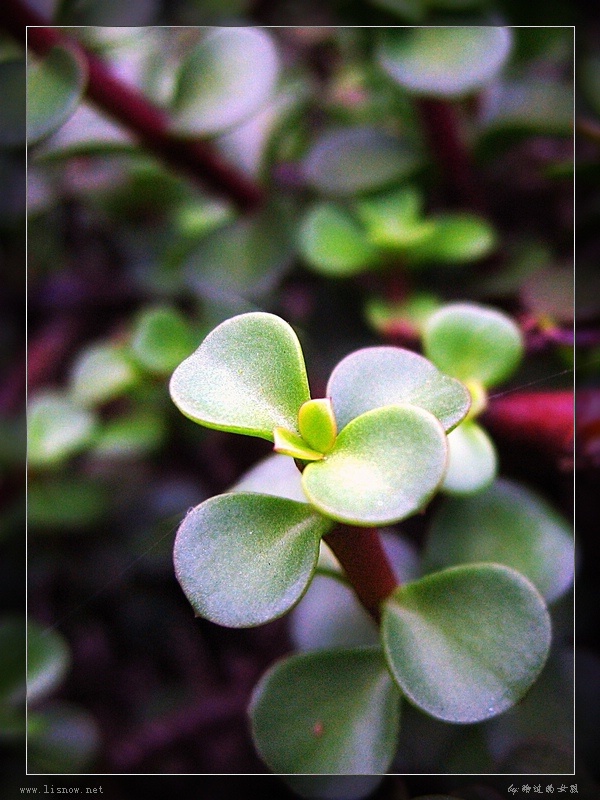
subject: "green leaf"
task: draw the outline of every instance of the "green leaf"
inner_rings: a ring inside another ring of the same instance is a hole
[[[423,340],[425,354],[441,370],[463,381],[478,381],[486,387],[490,387],[508,378],[518,366],[523,354],[523,343],[519,328],[508,316],[492,308],[475,304],[455,303],[446,305],[433,314],[428,320],[425,328]]]
[[[4,148],[19,148],[26,144],[27,135],[26,130],[26,101],[24,89],[27,78],[27,67],[25,59],[11,59],[0,62],[0,82],[3,94],[2,114],[0,116],[0,145]]]
[[[408,90],[417,94],[444,97],[452,97],[465,95],[481,88],[493,79],[503,67],[511,48],[511,31],[505,27],[483,26],[466,26],[462,27],[416,27],[409,30],[388,30],[382,40],[378,52],[379,63],[392,79]]]
[[[352,420],[367,411],[389,405],[400,405],[408,403],[424,408],[438,418],[447,430],[452,430],[464,417],[470,408],[470,396],[468,391],[461,383],[439,372],[435,366],[422,356],[401,348],[383,346],[360,349],[345,357],[334,369],[327,385],[326,394],[332,401],[335,417],[340,430]]]
[[[166,307],[145,308],[136,321],[131,340],[131,348],[137,362],[146,369],[158,375],[166,375],[173,371],[179,363],[193,351],[194,345],[191,328],[184,316],[175,309]]]
[[[309,266],[323,274],[336,277],[345,277],[357,274],[380,260],[379,251],[368,239],[365,232],[357,221],[344,209],[332,203],[322,202],[312,207],[305,217],[299,231],[299,245],[301,254]]]
[[[236,484],[229,489],[230,492],[253,492],[271,495],[306,503],[307,501],[301,486],[301,474],[293,459],[282,454],[273,453],[256,463],[253,467],[243,474]]]
[[[397,138],[386,132],[370,126],[358,126],[328,131],[315,141],[302,163],[302,175],[309,186],[327,195],[353,195],[381,188],[408,178],[422,166],[422,156],[405,140]]]
[[[52,628],[45,629],[37,623],[30,621],[27,627],[27,702],[32,703],[46,696],[56,689],[62,682],[70,666],[70,655],[68,646],[62,635]]]
[[[554,601],[568,590],[573,581],[574,553],[573,532],[567,521],[535,493],[516,483],[499,479],[487,491],[467,498],[447,498],[434,517],[424,557],[424,566],[428,571],[456,564],[489,561],[498,562],[519,571],[531,581],[548,602]]]
[[[249,627],[259,625],[283,615],[299,600],[309,583],[317,564],[320,537],[332,526],[330,522],[319,515],[307,504],[267,495],[244,493],[222,495],[209,499],[188,513],[178,531],[174,548],[174,560],[177,577],[196,614],[228,627]]]
[[[440,301],[436,296],[426,292],[414,292],[405,300],[395,301],[376,296],[369,299],[365,306],[365,316],[369,324],[379,333],[384,336],[401,335],[416,337],[421,335],[425,322],[432,313],[440,307]]]
[[[96,424],[95,416],[89,411],[78,406],[69,399],[58,392],[48,391],[39,395],[32,400],[28,413],[28,464],[33,467],[52,466],[78,453],[91,443]]]
[[[448,435],[449,457],[449,464],[447,473],[441,488],[445,491],[454,494],[470,494],[480,491],[488,486],[494,480],[497,470],[497,457],[494,445],[485,430],[471,419],[462,423]]]
[[[437,718],[451,722],[474,723],[500,714],[520,700],[535,681],[546,661],[551,639],[551,623],[544,601],[532,584],[516,571],[496,564],[477,564],[450,568],[401,587],[385,602],[382,620],[382,636],[389,665],[396,680],[406,697],[418,707]]]
[[[72,368],[70,379],[72,396],[74,401],[85,406],[91,406],[100,405],[124,394],[136,385],[140,379],[140,374],[123,348],[109,343],[98,343],[81,350]]]
[[[488,256],[495,248],[497,241],[495,232],[488,222],[475,215],[462,212],[451,214],[441,214],[428,220],[427,226],[422,235],[412,243],[406,257],[412,263],[447,263],[456,264],[472,262]]]
[[[79,104],[87,83],[87,66],[82,56],[77,51],[63,47],[53,47],[43,60],[29,64],[27,74],[27,142],[31,144],[51,134],[70,118]]]
[[[223,131],[246,120],[263,106],[273,94],[279,73],[279,58],[271,37],[265,29],[254,27],[226,27],[212,30],[187,57],[180,68],[173,106],[173,130],[178,134],[187,136],[210,135]]]
[[[302,476],[302,485],[309,500],[321,513],[340,521],[358,525],[386,524],[398,521],[420,510],[428,503],[443,479],[447,464],[447,440],[442,426],[432,414],[419,407],[394,405],[375,409],[365,413],[349,422],[338,435],[334,446],[324,459],[307,465]]]
[[[253,692],[250,708],[253,736],[260,755],[275,773],[334,774],[358,775],[384,773],[390,765],[396,750],[400,715],[400,696],[391,679],[379,648],[322,651],[292,656],[275,664],[263,677]]]
[[[197,350],[175,370],[170,383],[171,398],[183,414],[208,427],[253,435],[273,441],[273,428],[280,426],[298,434],[297,415],[300,407],[310,396],[304,361],[299,341],[291,327],[277,316],[261,312],[254,312],[234,317],[222,323],[209,334]]]
[[[331,449],[335,441],[337,429],[331,401],[328,397],[308,401],[301,406],[298,416],[299,429],[304,440],[312,447],[320,453],[324,453]]]
[[[323,458],[323,453],[314,450],[309,447],[303,438],[281,427],[276,427],[273,432],[274,440],[274,450],[279,453],[299,459],[308,461],[319,460]]]
[[[166,432],[165,424],[162,416],[153,411],[140,409],[134,411],[109,420],[99,429],[94,445],[93,452],[94,456],[105,458],[127,458],[138,457],[152,452],[159,448],[164,441]]]

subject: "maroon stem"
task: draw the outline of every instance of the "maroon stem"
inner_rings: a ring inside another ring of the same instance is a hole
[[[380,605],[399,585],[382,545],[378,531],[373,528],[362,528],[345,525],[340,525],[323,538],[340,563],[352,585],[357,596],[363,606],[376,622],[380,621]]]
[[[198,140],[177,138],[171,131],[169,116],[165,111],[153,105],[139,92],[112,75],[103,62],[57,28],[48,27],[46,21],[18,0],[4,0],[0,5],[0,27],[21,41],[25,41],[25,27],[30,26],[27,31],[27,46],[35,53],[43,55],[55,45],[66,46],[78,52],[87,65],[88,73],[86,97],[134,134],[145,147],[171,166],[194,180],[228,198],[243,210],[252,210],[259,206],[263,198],[263,192],[256,184],[226,163],[210,144]]]
[[[464,140],[456,104],[448,100],[421,98],[418,103],[426,134],[432,151],[438,159],[445,181],[460,203],[472,209],[485,213],[485,202],[474,172],[472,161]]]

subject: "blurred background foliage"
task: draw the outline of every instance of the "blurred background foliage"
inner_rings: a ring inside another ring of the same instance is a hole
[[[27,223],[29,442],[27,583],[29,620],[29,771],[33,773],[264,773],[250,742],[245,710],[253,684],[275,658],[306,642],[326,602],[345,603],[317,582],[296,617],[251,630],[231,632],[194,617],[173,576],[171,553],[175,530],[185,510],[235,482],[269,449],[266,443],[201,429],[181,417],[167,395],[168,374],[217,322],[236,313],[261,308],[281,315],[297,329],[307,356],[314,396],[320,396],[334,363],[357,346],[386,343],[418,348],[424,319],[442,303],[456,299],[490,303],[513,314],[525,334],[528,358],[505,391],[570,389],[576,358],[581,436],[576,454],[555,436],[521,437],[502,427],[496,436],[502,474],[523,482],[569,520],[573,513],[573,469],[576,473],[579,548],[577,622],[577,773],[580,795],[597,792],[600,661],[596,568],[597,540],[599,301],[600,25],[583,3],[482,0],[383,0],[306,3],[239,0],[118,3],[92,0],[31,0],[27,5],[101,59],[118,81],[140,91],[183,152],[202,142],[196,164],[212,158],[233,168],[233,178],[207,187],[193,170],[160,157],[125,124],[86,99],[97,76],[75,47],[28,54],[14,36],[13,2],[1,11],[0,76],[4,88],[0,135],[2,277],[0,351],[5,368],[0,393],[1,528],[0,723],[7,792],[21,783],[24,742],[24,486],[23,241]],[[408,707],[396,772],[424,778],[389,779],[376,790],[380,797],[408,797],[432,791],[455,791],[463,797],[496,797],[492,773],[570,773],[572,597],[553,606],[560,651],[524,705],[489,723],[453,729]],[[412,519],[390,534],[408,570],[424,547],[431,521]],[[573,346],[573,169],[577,174],[577,347]],[[25,81],[29,92],[27,202],[24,193]],[[487,790],[465,789],[468,779],[430,777],[437,773],[474,774]],[[520,26],[459,28],[460,37],[434,27],[390,30],[403,25]],[[573,163],[573,77],[576,81],[577,161]],[[113,784],[114,797],[128,796],[127,784]],[[268,791],[291,796],[278,781]],[[349,629],[360,624],[349,606]]]

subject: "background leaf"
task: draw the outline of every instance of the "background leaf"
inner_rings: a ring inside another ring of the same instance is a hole
[[[71,373],[71,390],[73,399],[82,405],[87,406],[99,405],[122,395],[135,386],[140,380],[139,372],[123,348],[109,343],[98,343],[81,350],[73,365]]]
[[[299,600],[308,585],[317,563],[320,537],[332,526],[330,522],[314,512],[309,505],[267,495],[243,493],[214,496],[189,512],[179,527],[174,548],[174,560],[177,577],[185,593],[197,614],[227,627],[249,627],[262,624],[282,615]]]
[[[323,460],[312,462],[305,467],[302,477],[302,486],[311,503],[324,514],[340,521],[360,525],[387,524],[407,517],[425,506],[441,482],[445,473],[447,460],[447,442],[442,426],[432,414],[414,405],[381,407],[365,413],[351,421],[339,434],[333,447]]]
[[[177,365],[193,351],[194,344],[192,331],[185,317],[175,309],[167,307],[147,308],[141,313],[136,321],[131,340],[131,348],[136,360],[145,368],[158,375],[166,375],[175,369]]]
[[[530,490],[514,482],[503,479],[497,481],[485,492],[466,498],[447,498],[438,510],[433,520],[424,556],[424,568],[429,571],[457,564],[487,561],[500,563],[519,571],[531,581],[550,603],[571,587],[573,576],[573,533],[567,522],[546,502]]]
[[[49,466],[60,462],[84,449],[91,442],[96,426],[96,419],[91,412],[78,406],[65,396],[57,392],[47,391],[32,399],[28,413],[28,462],[30,466],[38,467]]]
[[[499,565],[479,564],[450,568],[401,587],[385,602],[382,620],[382,636],[389,665],[404,694],[418,707],[439,719],[456,722],[477,722],[499,714],[516,703],[533,684],[544,665],[549,650],[551,634],[550,619],[543,600],[529,581],[515,571]]]
[[[253,435],[273,441],[273,428],[282,426],[298,434],[297,417],[299,407],[310,398],[304,361],[299,341],[291,327],[278,317],[260,311],[237,316],[226,321],[213,330],[194,353],[175,370],[170,383],[171,397],[183,414],[208,427]]]
[[[495,232],[488,222],[476,215],[464,213],[441,214],[428,219],[429,234],[415,241],[407,252],[407,259],[412,263],[441,263],[458,264],[472,262],[488,256],[493,250],[497,242]]]
[[[27,627],[27,698],[29,703],[33,703],[51,692],[58,687],[64,678],[70,665],[70,655],[68,647],[62,636],[57,631],[50,628],[45,629],[38,623],[30,621]]]
[[[455,494],[469,494],[480,491],[488,486],[495,478],[497,469],[497,457],[494,444],[484,429],[471,419],[463,422],[448,435],[449,457],[449,466],[442,487],[444,491]]]
[[[469,393],[459,382],[439,372],[431,362],[414,352],[399,348],[383,346],[366,348],[353,352],[340,361],[331,374],[326,391],[327,396],[331,398],[339,431],[352,420],[367,411],[389,405],[399,405],[409,403],[427,410],[439,419],[446,430],[452,429],[467,413],[470,403]]]
[[[361,649],[324,651],[293,656],[274,665],[259,682],[253,694],[250,710],[254,740],[262,757],[275,773],[337,774],[356,775],[381,773],[386,771],[394,755],[399,726],[399,694],[390,677],[378,647]]]
[[[419,94],[446,97],[462,96],[482,87],[496,76],[503,66],[509,54],[511,46],[511,31],[506,27],[466,26],[462,27],[416,27],[406,31],[396,30],[388,31],[381,42],[378,54],[379,62],[383,68],[395,81],[408,90]]]

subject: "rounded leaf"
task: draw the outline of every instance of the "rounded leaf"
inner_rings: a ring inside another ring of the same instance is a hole
[[[139,382],[140,376],[136,368],[122,348],[106,343],[101,343],[89,347],[81,351],[73,366],[70,379],[73,398],[79,403],[86,406],[98,405],[116,398],[125,393]]]
[[[68,120],[76,109],[82,97],[87,80],[87,70],[85,61],[76,51],[62,47],[53,47],[43,60],[29,64],[27,74],[27,137],[29,145],[52,133]]]
[[[322,274],[333,276],[350,276],[360,273],[369,266],[379,261],[379,253],[376,247],[368,241],[366,234],[360,225],[346,210],[331,203],[319,203],[310,210],[304,219],[299,232],[299,243],[301,254],[308,264]]]
[[[70,655],[67,643],[59,633],[51,628],[45,629],[37,623],[29,622],[27,628],[27,700],[31,703],[47,695],[59,686],[66,674],[70,664]]]
[[[345,357],[333,370],[328,383],[326,393],[331,399],[336,420],[340,430],[354,418],[366,412],[383,406],[409,404],[423,408],[438,418],[446,430],[450,430],[458,424],[468,412],[471,400],[468,390],[458,381],[443,374],[429,361],[422,356],[402,348],[383,346],[360,349]]]
[[[414,241],[407,253],[407,258],[412,263],[444,263],[457,264],[472,262],[488,256],[496,246],[497,238],[494,230],[488,222],[477,216],[465,213],[456,213],[435,216],[428,220],[426,234]]]
[[[303,438],[310,446],[322,453],[327,452],[334,444],[337,432],[337,427],[330,398],[321,398],[308,401],[301,406],[298,417],[300,431]]]
[[[279,61],[277,52],[270,34],[262,28],[244,27],[222,27],[214,30],[191,52],[182,65],[178,76],[173,108],[173,130],[180,135],[211,135],[225,130],[246,120],[266,103],[274,92],[279,70]]]
[[[321,513],[340,521],[358,525],[371,525],[392,523],[407,517],[423,508],[431,498],[443,479],[447,464],[447,439],[442,426],[432,414],[415,405],[379,407],[354,419],[339,434],[333,448],[322,460],[309,463],[304,470],[302,477],[303,488],[309,500]]]
[[[57,392],[45,392],[32,400],[28,413],[28,463],[32,466],[48,466],[58,463],[80,451],[90,444],[96,425],[96,420],[91,412],[75,404],[71,400]]]
[[[228,491],[233,492],[253,492],[281,497],[306,503],[307,501],[301,486],[301,474],[293,459],[285,455],[277,453],[272,453],[259,461],[245,473],[241,477]]]
[[[388,768],[396,751],[400,716],[400,695],[390,676],[379,648],[367,648],[321,651],[292,656],[275,664],[263,677],[254,690],[250,707],[253,737],[260,755],[275,773],[332,774],[358,775],[384,773]]]
[[[369,240],[377,246],[391,248],[409,248],[431,234],[433,225],[422,219],[423,197],[414,187],[403,187],[390,192],[361,200],[357,204],[357,214],[367,229]]]
[[[495,77],[504,65],[511,48],[511,31],[505,27],[483,26],[415,27],[405,31],[397,29],[387,32],[380,45],[378,53],[379,63],[392,79],[408,90],[417,94],[444,97],[462,96],[481,88]]]
[[[422,158],[408,142],[397,138],[386,132],[370,126],[359,126],[327,131],[316,140],[302,162],[302,174],[308,185],[327,195],[352,195],[377,189],[406,178],[415,173],[421,166]]]
[[[131,344],[132,352],[139,364],[151,372],[160,375],[169,374],[185,358],[193,351],[192,332],[186,318],[175,309],[166,307],[146,308],[137,319],[132,335]]]
[[[424,328],[423,344],[426,356],[441,370],[463,381],[478,381],[486,387],[493,386],[510,376],[518,366],[523,354],[523,341],[519,328],[507,315],[492,308],[475,304],[456,303],[446,305],[430,316]]]
[[[424,566],[428,571],[457,564],[488,561],[498,562],[519,571],[531,581],[549,603],[567,592],[572,583],[574,570],[574,550],[573,531],[567,522],[547,503],[535,493],[517,483],[499,479],[486,491],[467,498],[447,498],[434,517],[424,557]]]
[[[262,312],[254,312],[234,317],[222,323],[207,336],[198,349],[175,370],[170,383],[170,391],[173,401],[185,416],[208,427],[253,435],[273,441],[273,428],[280,426],[298,434],[297,416],[300,406],[310,398],[307,376],[300,344],[293,330],[285,321],[274,315]]]
[[[437,718],[451,722],[472,723],[487,719],[505,711],[521,699],[539,675],[547,658],[551,639],[551,623],[544,601],[532,584],[518,572],[495,563],[453,567],[399,587],[385,603],[382,619],[382,635],[386,656],[393,675],[406,697],[418,707]]]
[[[179,527],[174,546],[174,560],[177,577],[181,586],[197,615],[227,627],[249,627],[263,624],[284,614],[299,600],[308,585],[317,564],[320,538],[330,529],[331,523],[319,515],[307,504],[267,495],[240,492],[213,497],[189,512]]]
[[[475,421],[469,420],[462,423],[448,435],[449,457],[448,470],[441,488],[447,492],[455,494],[471,494],[486,488],[495,478],[497,470],[497,457],[494,445],[487,433]]]

